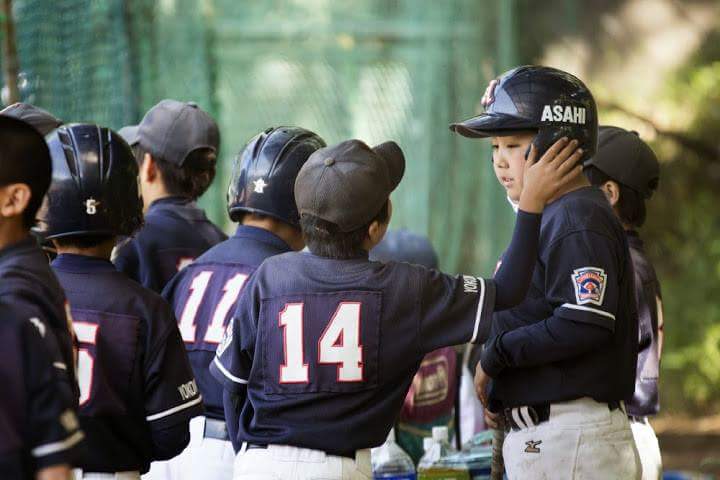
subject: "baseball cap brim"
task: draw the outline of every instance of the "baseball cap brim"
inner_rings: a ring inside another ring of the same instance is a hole
[[[450,130],[463,136],[470,138],[484,138],[488,137],[510,135],[519,131],[537,129],[537,125],[535,125],[527,119],[511,115],[499,113],[486,112],[478,116],[457,123],[453,123],[449,125]]]
[[[131,147],[135,145],[139,142],[138,129],[139,131],[139,125],[130,125],[121,128],[118,133]]]
[[[373,152],[383,159],[386,163],[390,177],[391,191],[395,190],[404,176],[405,166],[405,157],[399,145],[393,141],[387,141],[372,148]]]

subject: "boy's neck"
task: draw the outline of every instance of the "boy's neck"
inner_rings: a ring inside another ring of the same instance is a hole
[[[243,218],[242,225],[263,229],[268,231],[280,238],[294,250],[299,251],[303,249],[305,245],[299,230],[284,222],[275,219],[271,217],[260,217],[250,214],[246,214]]]
[[[92,257],[103,259],[109,261],[115,244],[115,238],[112,241],[104,242],[102,244],[92,247],[60,246],[56,244],[58,255],[63,254],[71,254]]]
[[[0,250],[26,239],[30,231],[24,226],[22,219],[18,218],[13,218],[7,219],[8,218],[0,220]]]

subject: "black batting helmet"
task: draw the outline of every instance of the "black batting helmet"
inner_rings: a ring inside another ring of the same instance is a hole
[[[52,181],[39,216],[38,232],[48,239],[74,236],[115,235],[131,235],[143,224],[142,201],[138,187],[138,167],[130,147],[119,135],[110,129],[89,124],[73,124],[57,128],[47,139],[53,166]]]
[[[227,207],[231,220],[238,221],[242,213],[256,213],[273,217],[299,228],[299,216],[294,197],[294,184],[298,173],[311,154],[326,145],[323,139],[313,132],[299,127],[282,126],[268,129],[252,138],[239,154],[235,157],[227,197]]]
[[[511,135],[520,131],[533,130],[538,132],[533,143],[541,156],[554,142],[564,136],[579,141],[579,147],[584,149],[582,161],[587,162],[597,150],[598,120],[596,103],[589,89],[576,77],[566,72],[554,68],[541,66],[522,66],[509,71],[490,83],[483,98],[484,114],[450,125],[451,130],[467,137],[476,138]]]

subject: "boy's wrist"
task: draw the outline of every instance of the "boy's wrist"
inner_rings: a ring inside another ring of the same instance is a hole
[[[544,206],[545,202],[535,196],[528,194],[524,191],[521,195],[520,200],[518,205],[519,209],[529,213],[542,213]]]

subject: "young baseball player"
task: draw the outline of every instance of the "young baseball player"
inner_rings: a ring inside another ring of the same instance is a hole
[[[424,357],[407,393],[395,427],[397,443],[408,453],[416,464],[424,454],[423,439],[431,436],[433,426],[445,426],[452,432],[457,430],[455,409],[459,383],[459,376],[457,354],[453,347],[447,346],[431,352]],[[388,231],[381,242],[369,252],[370,259],[374,261],[387,262],[391,261],[411,263],[424,266],[429,269],[438,269],[437,255],[430,241],[427,237],[403,229]]]
[[[529,162],[515,232],[507,261],[494,281],[470,276],[450,276],[421,266],[392,262],[384,264],[368,260],[368,252],[383,238],[392,214],[390,195],[402,178],[405,166],[404,154],[393,141],[371,148],[356,139],[313,152],[295,180],[295,197],[308,253],[288,253],[267,258],[246,283],[230,326],[210,370],[230,391],[245,392],[247,396],[239,415],[237,441],[242,443],[235,465],[235,479],[266,478],[300,479],[321,478],[359,478],[370,475],[369,448],[382,444],[396,419],[414,375],[426,354],[445,346],[486,339],[492,309],[512,306],[524,297],[534,261],[541,213],[546,201],[554,195],[559,185],[579,175],[579,153],[563,138],[537,163]]]
[[[78,444],[83,438],[74,409],[68,407],[62,396],[57,395],[58,380],[43,338],[52,334],[45,325],[35,317],[28,317],[8,304],[0,303],[0,348],[3,360],[0,364],[0,382],[3,386],[3,393],[0,397],[0,478],[7,480],[67,480],[72,463],[76,457]]]
[[[585,173],[591,184],[602,190],[626,231],[634,270],[634,284],[639,326],[639,350],[634,395],[626,404],[631,426],[642,464],[642,480],[656,480],[662,477],[662,461],[657,437],[647,418],[659,412],[658,387],[659,368],[663,342],[663,317],[660,285],[652,264],[644,251],[644,247],[637,230],[644,224],[646,216],[645,201],[651,197],[657,187],[659,178],[659,164],[653,150],[634,132],[611,126],[606,126],[599,129],[598,152],[590,161]]]
[[[0,114],[0,279],[0,301],[10,304],[19,309],[29,318],[35,318],[49,329],[44,339],[53,358],[53,366],[63,380],[62,393],[71,404],[77,404],[78,391],[75,370],[73,340],[65,294],[48,264],[45,256],[30,233],[30,229],[35,223],[36,215],[51,179],[51,160],[45,140],[38,131],[23,121]]]
[[[637,353],[637,321],[633,298],[633,271],[624,231],[602,194],[581,177],[562,188],[543,212],[539,251],[530,290],[521,305],[494,314],[491,332],[476,369],[476,387],[483,402],[491,412],[502,412],[510,429],[502,450],[509,479],[540,478],[637,478],[641,470],[623,402],[633,394]],[[594,156],[597,144],[597,110],[591,93],[579,79],[565,72],[546,67],[524,66],[507,72],[486,91],[485,113],[450,127],[459,133],[472,138],[493,137],[495,163],[499,164],[506,149],[525,151],[530,145],[541,152],[554,138],[565,135],[576,140],[584,151],[583,162]],[[527,188],[527,183],[518,187],[514,173],[499,174],[510,197]],[[533,138],[517,134],[532,131]],[[507,136],[515,136],[508,144]]]
[[[212,118],[195,104],[169,100],[163,100],[147,112],[136,131],[136,137],[129,142],[134,149],[140,168],[140,176],[145,209],[145,225],[134,237],[119,245],[113,259],[117,268],[146,287],[160,293],[168,281],[182,268],[211,247],[227,238],[221,230],[210,222],[195,202],[209,187],[215,175],[215,167],[220,140],[218,127]],[[132,130],[124,130],[126,134],[132,135]]]
[[[80,421],[87,438],[88,449],[78,464],[77,478],[90,479],[110,478],[123,479],[138,479],[141,472],[147,471],[151,460],[172,458],[189,443],[189,418],[202,413],[202,403],[172,311],[161,297],[118,272],[109,259],[118,235],[130,235],[142,224],[142,203],[137,184],[138,169],[130,148],[114,131],[94,125],[76,124],[58,128],[48,138],[53,164],[53,179],[41,215],[44,236],[55,243],[58,254],[52,266],[68,296],[72,309],[74,329],[79,343],[78,372],[80,387]]]
[[[223,412],[223,389],[208,370],[245,282],[265,258],[275,255],[301,249],[304,245],[293,193],[295,177],[312,152],[325,146],[324,141],[313,132],[297,127],[279,127],[265,130],[251,139],[235,159],[227,197],[229,218],[240,224],[234,236],[212,248],[175,276],[163,293],[174,309],[205,406],[205,415],[191,421],[191,443],[180,459],[180,468],[171,468],[174,478],[218,480],[232,480],[234,452],[231,442],[236,433],[239,412],[235,409]],[[229,405],[242,405],[244,397],[238,396]],[[230,422],[224,422],[226,413]]]

